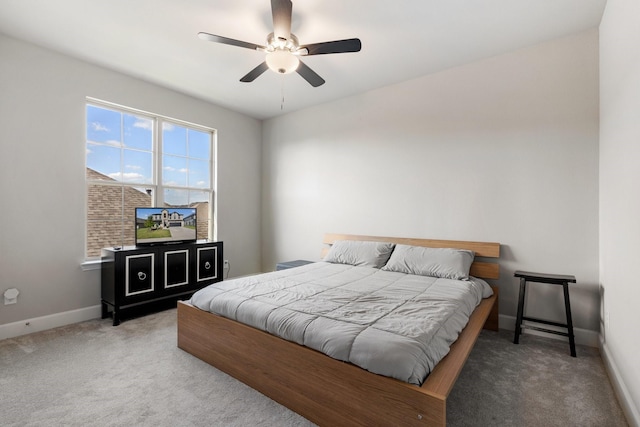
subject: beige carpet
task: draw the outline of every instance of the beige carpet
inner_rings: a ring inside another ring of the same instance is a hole
[[[110,320],[94,320],[12,339],[0,341],[0,426],[312,426],[310,422],[176,347],[176,309],[125,321],[119,327],[112,327]],[[568,345],[559,341],[524,335],[519,346],[511,343],[511,332],[483,332],[448,401],[448,426],[622,426],[626,424],[607,377],[597,349],[578,346],[578,359],[568,356]]]

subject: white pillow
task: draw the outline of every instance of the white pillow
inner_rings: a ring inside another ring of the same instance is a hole
[[[393,250],[396,244],[390,243],[363,241],[337,240],[331,247],[329,251],[323,260],[332,263],[347,264],[357,266],[364,266],[378,268],[384,266]]]
[[[441,248],[431,248],[397,244],[389,260],[382,270],[418,275],[459,280],[469,280],[469,270],[475,255],[473,251],[459,249]]]

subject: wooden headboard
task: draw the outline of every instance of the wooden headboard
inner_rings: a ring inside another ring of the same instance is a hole
[[[332,245],[335,241],[342,240],[371,241],[384,242],[436,248],[451,248],[464,249],[474,251],[476,258],[479,257],[493,259],[499,258],[500,254],[500,244],[493,242],[479,242],[465,241],[406,238],[387,237],[339,234],[333,234],[329,233],[324,236],[323,243],[327,245]],[[470,269],[470,275],[485,279],[499,279],[499,264],[490,260],[484,261],[474,261]],[[322,252],[322,257],[324,257],[330,247],[325,247]]]

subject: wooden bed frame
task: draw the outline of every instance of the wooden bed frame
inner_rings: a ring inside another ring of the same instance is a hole
[[[223,371],[315,423],[319,425],[363,425],[446,426],[446,400],[473,347],[482,328],[498,330],[498,289],[493,285],[494,295],[482,301],[476,309],[447,356],[440,361],[421,387],[371,373],[354,365],[336,360],[316,351],[271,335],[262,331],[199,309],[184,302],[178,302],[178,347]],[[338,240],[360,240],[393,242],[418,246],[471,249],[481,258],[499,258],[500,243],[493,243],[327,234],[323,242],[329,245]],[[497,279],[499,275],[499,264],[486,261],[474,261],[470,275],[487,279]]]

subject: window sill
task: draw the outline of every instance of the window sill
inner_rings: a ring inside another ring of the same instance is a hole
[[[86,260],[81,263],[81,267],[82,271],[86,271],[97,270],[101,269],[101,266],[102,262],[99,258],[94,260]]]

